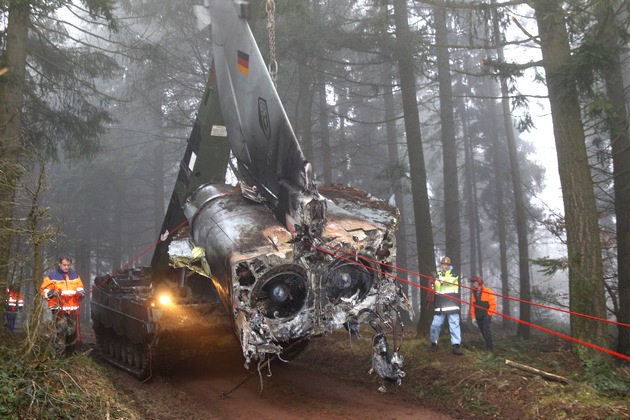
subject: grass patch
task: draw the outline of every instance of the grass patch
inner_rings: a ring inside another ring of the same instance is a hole
[[[457,418],[475,419],[498,418],[526,420],[543,418],[566,419],[613,419],[630,418],[630,368],[621,364],[607,365],[581,361],[571,353],[569,345],[561,340],[537,336],[525,341],[498,336],[495,353],[488,353],[477,335],[464,336],[463,356],[453,356],[448,338],[443,335],[438,352],[430,352],[427,338],[407,338],[401,350],[406,375],[400,388],[387,387],[392,399],[413,400],[420,406]],[[108,374],[86,353],[79,353],[67,359],[55,359],[42,353],[38,356],[24,357],[19,341],[8,339],[0,341],[0,353],[5,367],[0,373],[0,418],[119,419],[149,418],[131,409],[131,397],[118,385],[113,384]],[[378,385],[375,375],[366,375],[371,363],[372,344],[370,333],[364,332],[362,340],[349,342],[347,334],[342,332],[316,338],[293,362],[305,368],[337,377],[341,380],[359,382],[376,392]],[[568,378],[569,385],[551,381],[506,365],[507,359]],[[324,399],[313,408],[313,413],[325,412],[333,416],[345,416],[346,408]],[[291,404],[298,402],[300,395],[295,392],[282,397]]]
[[[536,335],[529,340],[521,340],[498,332],[495,341],[496,352],[485,351],[485,345],[477,333],[464,334],[463,343],[464,356],[453,356],[447,334],[442,334],[437,353],[430,352],[427,338],[406,338],[401,353],[404,358],[404,369],[407,374],[400,389],[395,392],[401,398],[418,400],[423,406],[456,418],[486,418],[527,419],[550,418],[564,419],[601,418],[630,418],[630,370],[626,367],[584,363],[574,356],[569,343],[548,336]],[[371,344],[366,331],[363,339],[348,346],[347,340],[341,339],[342,334],[318,338],[300,359],[304,367],[316,366],[326,359],[330,371],[339,376],[354,377],[357,371],[363,372],[370,364]],[[513,368],[505,364],[506,359],[567,378],[571,381],[569,385],[547,380],[533,374]]]
[[[101,419],[105,418],[120,419],[134,419],[140,417],[122,403],[114,387],[88,355],[79,353],[67,359],[59,359],[48,357],[35,358],[24,356],[20,341],[9,339],[0,346],[0,356],[4,362],[0,377],[0,418],[9,419],[42,418],[69,419]]]

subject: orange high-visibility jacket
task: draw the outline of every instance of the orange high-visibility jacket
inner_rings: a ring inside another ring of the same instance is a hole
[[[15,312],[22,309],[24,305],[23,297],[20,292],[11,290],[7,288],[6,291],[7,298],[6,301],[8,307],[8,311]]]
[[[471,318],[475,320],[478,311],[480,316],[482,312],[486,312],[490,316],[494,316],[496,309],[496,298],[491,289],[483,285],[479,302],[476,300],[474,295],[475,291],[471,291]],[[474,304],[475,305],[483,307],[481,308],[475,308]]]
[[[79,292],[84,292],[83,284],[79,275],[75,272],[71,270],[66,274],[58,268],[47,275],[44,279],[40,287],[43,297],[48,300],[48,304],[49,308],[60,309],[67,311],[75,310],[79,309],[80,302],[82,298]],[[56,290],[58,295],[48,299],[47,295],[49,290]]]

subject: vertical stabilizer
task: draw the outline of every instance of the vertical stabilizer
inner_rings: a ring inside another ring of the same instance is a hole
[[[241,1],[223,0],[210,2],[211,26],[214,58],[220,102],[232,151],[238,162],[239,172],[247,184],[255,187],[266,200],[279,220],[295,235],[320,236],[326,216],[325,200],[318,194],[313,181],[313,172],[309,162],[305,159],[247,21],[247,3]]]

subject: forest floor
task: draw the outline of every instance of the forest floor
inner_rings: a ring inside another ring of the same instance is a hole
[[[252,417],[258,419],[410,419],[414,418],[457,419],[496,418],[511,419],[565,418],[575,419],[630,418],[630,366],[617,363],[605,366],[581,363],[574,355],[565,341],[547,336],[536,336],[526,341],[515,340],[512,335],[496,333],[496,350],[492,353],[487,352],[478,333],[464,331],[463,357],[452,354],[447,335],[443,334],[437,354],[430,352],[427,338],[406,339],[401,349],[406,375],[400,388],[389,384],[385,393],[380,393],[378,379],[368,373],[371,363],[371,338],[368,331],[362,331],[364,338],[351,342],[343,332],[313,339],[305,351],[288,364],[277,360],[259,373],[254,369],[244,370],[242,356],[234,353],[183,362],[176,371],[155,375],[143,383],[105,363],[92,344],[88,328],[84,328],[85,342],[79,352],[55,367],[64,373],[59,376],[62,386],[52,385],[43,398],[57,403],[69,397],[76,406],[66,418],[157,419],[224,419]],[[17,398],[9,408],[9,418],[65,418],[64,412],[49,407],[39,396],[36,402]],[[569,379],[567,383],[553,381],[506,365],[506,359]],[[29,373],[19,372],[26,379],[12,388],[27,393],[18,387],[53,381],[49,365],[42,375],[44,379],[28,378]]]

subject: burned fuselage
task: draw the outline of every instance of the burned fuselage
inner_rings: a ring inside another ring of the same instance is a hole
[[[390,229],[395,227],[396,214],[394,209],[374,208],[379,221],[355,216],[327,199],[327,222],[320,238],[312,241],[304,239],[299,240],[279,223],[267,206],[244,198],[238,189],[224,185],[208,184],[199,188],[185,204],[184,210],[189,221],[192,241],[203,248],[211,271],[210,275],[227,310],[234,317],[234,324],[247,364],[254,360],[265,360],[269,354],[280,354],[295,342],[345,327],[358,334],[357,324],[378,318],[378,312],[400,304],[400,291],[385,274],[393,262],[394,238]],[[189,240],[182,237],[173,242]]]
[[[95,294],[93,320],[102,351],[111,362],[145,378],[157,362],[184,358],[230,347],[234,329],[247,364],[294,352],[312,337],[344,328],[358,338],[360,324],[369,323],[384,341],[386,333],[397,329],[398,308],[409,309],[394,276],[397,210],[359,190],[336,186],[320,191],[315,184],[312,165],[305,158],[247,22],[249,16],[248,1],[214,0],[210,4],[213,61],[206,90],[187,147],[152,261],[150,277],[140,283],[129,280],[128,288],[110,287]],[[376,369],[379,374],[393,371],[401,378],[402,357],[384,359],[389,369]],[[173,306],[163,307],[155,303],[162,290],[171,291]],[[224,184],[227,161],[241,188]],[[151,294],[147,299],[127,292],[150,286]],[[215,313],[223,305],[225,311],[222,317]],[[142,328],[143,334],[129,334]],[[144,310],[140,317],[135,308]]]

